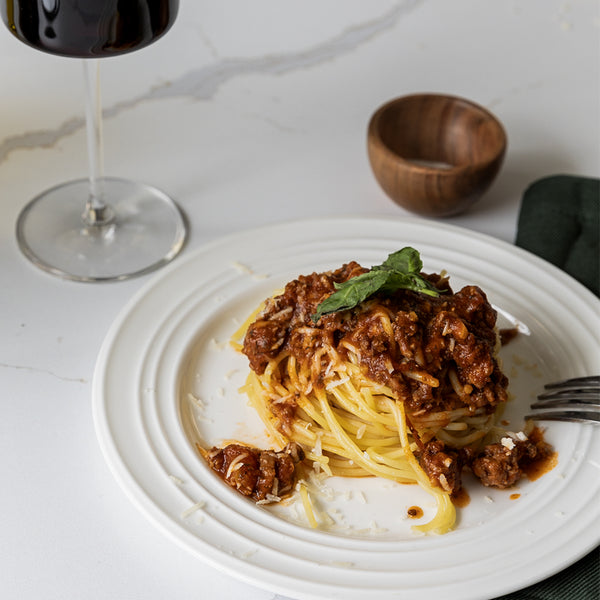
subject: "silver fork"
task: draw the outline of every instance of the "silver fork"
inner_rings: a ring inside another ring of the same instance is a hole
[[[590,376],[563,380],[544,385],[546,391],[537,396],[538,401],[532,404],[531,408],[537,411],[525,416],[526,419],[539,420],[551,420],[577,422],[591,422],[595,424],[600,424],[600,376]]]

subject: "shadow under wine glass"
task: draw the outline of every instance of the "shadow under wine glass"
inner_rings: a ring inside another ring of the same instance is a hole
[[[176,18],[179,0],[141,0],[134,2],[119,0],[40,0],[1,0],[0,8],[3,20],[12,34],[25,43],[39,50],[63,56],[82,58],[86,93],[86,123],[89,165],[89,178],[63,183],[43,192],[28,203],[17,219],[17,238],[19,246],[27,258],[46,271],[66,279],[91,282],[123,280],[153,271],[173,259],[183,247],[187,233],[184,216],[174,201],[161,191],[151,186],[119,178],[105,177],[103,171],[102,116],[98,59],[121,54],[142,48],[157,40],[170,28]]]

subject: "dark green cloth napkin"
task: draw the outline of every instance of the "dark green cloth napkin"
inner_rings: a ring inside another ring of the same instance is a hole
[[[538,255],[564,270],[596,294],[600,296],[600,180],[566,175],[557,175],[538,180],[528,187],[523,196],[518,225],[516,244]]]
[[[546,579],[539,583],[510,594],[499,597],[495,600],[598,600],[600,596],[600,548],[598,548],[563,571]]]
[[[600,248],[599,244],[600,226],[600,180],[566,175],[557,175],[538,180],[528,187],[523,196],[518,225],[516,244],[558,266],[595,293],[600,296]],[[502,597],[496,600],[600,600],[600,547],[596,549],[565,570],[539,583]]]

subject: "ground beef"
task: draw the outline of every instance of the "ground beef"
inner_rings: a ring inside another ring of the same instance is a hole
[[[473,472],[483,485],[503,489],[513,486],[523,475],[522,467],[523,463],[535,459],[538,454],[537,446],[529,440],[521,441],[506,437],[504,443],[494,443],[486,446],[472,462],[471,467]]]
[[[419,461],[422,467],[428,476],[432,485],[439,487],[450,493],[456,494],[462,488],[462,481],[461,479],[463,464],[461,457],[458,452],[447,448],[443,442],[435,440],[427,443],[418,455]]]
[[[282,294],[267,301],[265,308],[248,329],[242,348],[256,374],[262,374],[268,362],[283,351],[291,353],[299,364],[307,364],[320,347],[333,347],[343,358],[348,344],[358,349],[362,368],[371,379],[389,386],[405,401],[409,412],[427,413],[467,406],[472,412],[483,407],[488,413],[507,399],[507,379],[500,371],[494,354],[497,344],[496,313],[481,290],[475,286],[467,286],[453,294],[446,279],[436,274],[423,275],[444,293],[437,298],[401,289],[391,294],[376,294],[356,308],[325,315],[315,324],[311,318],[320,302],[335,292],[335,285],[368,271],[355,262],[351,262],[334,271],[301,276],[287,284]],[[410,377],[414,371],[426,372],[440,381],[440,386],[432,386]],[[448,384],[448,370],[454,370],[465,393],[459,397]],[[391,333],[383,327],[382,314],[391,322]],[[316,386],[323,385],[318,377],[312,383]]]
[[[351,262],[334,271],[301,276],[287,284],[282,294],[266,301],[265,307],[248,329],[243,346],[251,368],[259,375],[263,373],[268,363],[283,351],[293,356],[299,365],[308,369],[312,358],[319,349],[334,349],[343,360],[348,354],[348,346],[357,349],[358,361],[366,376],[377,382],[390,386],[404,403],[409,417],[417,424],[422,415],[466,407],[471,414],[479,409],[488,414],[507,399],[508,380],[501,372],[495,354],[499,341],[496,329],[496,313],[482,290],[476,286],[466,286],[454,294],[445,277],[435,274],[422,274],[442,292],[437,298],[402,289],[389,294],[376,294],[355,308],[324,315],[315,324],[311,318],[320,303],[335,291],[335,286],[368,271],[355,262]],[[471,448],[452,449],[435,439],[421,445],[416,455],[432,484],[454,494],[460,492],[462,468],[469,467],[484,485],[503,488],[511,486],[522,477],[524,464],[540,457],[543,445],[521,440],[489,445],[482,450]],[[244,465],[229,474],[226,481],[247,495],[263,498],[272,493],[274,479],[282,477],[277,469],[289,471],[294,461],[277,462],[272,453],[261,458],[260,451],[249,452],[249,456]],[[295,417],[296,398],[290,397],[287,401],[271,405],[281,431],[288,432]],[[313,368],[311,383],[316,387],[324,385],[323,377],[327,367],[327,353],[321,357],[321,372]],[[226,475],[232,459],[223,456],[223,465],[215,469]],[[283,371],[273,377],[286,378]]]
[[[503,438],[502,442],[488,444],[479,451],[469,447],[465,447],[458,450],[451,449],[439,440],[431,440],[417,454],[421,466],[428,476],[432,485],[439,487],[453,494],[457,494],[462,486],[461,476],[463,468],[468,467],[484,486],[505,489],[511,487],[521,479],[530,465],[544,461],[553,452],[551,447],[544,442],[542,434],[537,432],[537,442],[534,435],[531,439],[520,440],[509,437]]]
[[[254,501],[274,501],[290,493],[294,487],[296,464],[304,460],[304,453],[301,447],[292,441],[280,452],[260,449],[240,444],[230,444],[222,448],[214,447],[206,453],[206,460],[211,469],[215,471],[232,487],[245,496],[251,497]]]
[[[366,271],[357,262],[352,262],[333,272],[302,276],[288,283],[283,294],[267,300],[264,309],[247,331],[244,341],[244,352],[248,358],[253,371],[262,375],[268,362],[277,355],[282,348],[284,341],[289,347],[291,335],[296,352],[301,353],[313,346],[311,335],[305,336],[300,328],[306,325],[313,327],[311,316],[320,302],[335,291],[335,283],[343,282]]]

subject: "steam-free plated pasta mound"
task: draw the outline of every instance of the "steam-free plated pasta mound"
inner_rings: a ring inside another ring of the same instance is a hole
[[[201,451],[211,467],[231,486],[260,503],[275,502],[299,488],[312,526],[317,525],[303,482],[307,468],[332,476],[353,477],[377,476],[403,483],[417,483],[437,499],[437,514],[429,523],[415,527],[418,531],[444,533],[454,527],[456,500],[461,496],[463,471],[468,468],[485,487],[510,488],[536,463],[547,460],[554,454],[539,431],[527,424],[523,431],[508,433],[496,423],[507,398],[508,379],[501,371],[497,355],[500,344],[495,312],[482,289],[471,284],[454,293],[445,274],[423,274],[419,253],[410,247],[391,254],[384,263],[368,270],[352,261],[333,271],[302,276],[288,283],[282,293],[267,299],[258,312],[247,320],[241,351],[247,356],[251,371],[243,389],[281,450],[268,452],[237,443]]]

